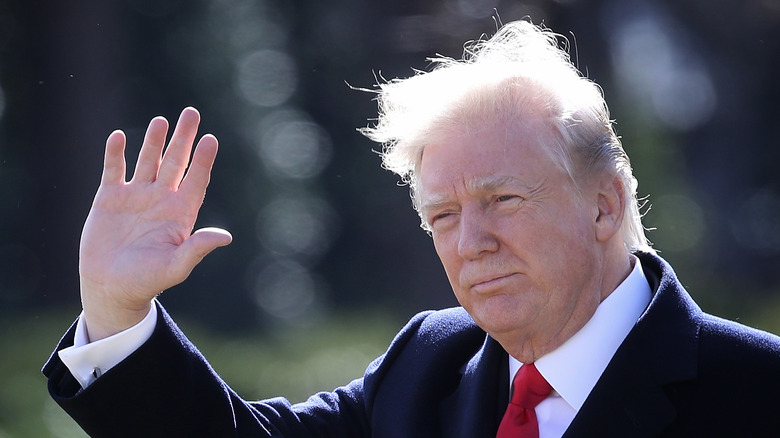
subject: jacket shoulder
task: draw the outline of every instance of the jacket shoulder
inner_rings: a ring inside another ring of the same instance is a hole
[[[720,363],[733,361],[749,363],[763,362],[777,367],[780,363],[780,337],[774,334],[719,317],[705,313],[701,319],[700,340],[702,354],[716,354]]]
[[[382,363],[386,366],[388,362],[394,362],[402,356],[422,364],[432,362],[446,361],[452,353],[464,351],[470,351],[472,355],[482,344],[485,338],[485,334],[462,307],[455,307],[436,311],[427,311],[416,314],[394,338],[386,353],[375,361],[374,366]]]
[[[454,337],[464,336],[474,332],[480,332],[480,339],[484,335],[468,313],[461,307],[455,307],[446,309],[434,311],[429,311],[420,313],[410,320],[405,329],[415,329],[415,341],[420,342],[436,344],[452,342]]]
[[[421,312],[414,316],[395,337],[385,353],[370,364],[364,377],[366,393],[371,394],[377,392],[380,387],[385,387],[390,380],[403,385],[436,381],[445,374],[454,373],[460,374],[460,370],[481,347],[485,341],[486,335],[462,307],[456,307],[442,310]]]

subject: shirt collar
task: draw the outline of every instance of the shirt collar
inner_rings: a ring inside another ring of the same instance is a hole
[[[556,349],[540,358],[535,363],[536,367],[559,395],[573,408],[578,412],[618,348],[635,324],[651,300],[652,292],[642,270],[640,260],[632,255],[633,268],[628,276],[597,308],[591,319],[573,336]],[[522,363],[509,355],[509,386]],[[576,364],[576,370],[572,370],[572,364]]]

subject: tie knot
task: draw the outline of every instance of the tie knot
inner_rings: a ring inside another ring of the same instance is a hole
[[[525,364],[518,370],[513,381],[513,393],[511,403],[526,409],[533,409],[551,393],[552,389],[550,385],[539,372],[533,363],[529,364]]]

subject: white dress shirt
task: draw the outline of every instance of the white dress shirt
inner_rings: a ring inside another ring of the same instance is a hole
[[[573,420],[618,348],[649,304],[652,296],[652,292],[642,270],[640,261],[632,255],[633,268],[629,275],[598,307],[592,318],[573,336],[558,348],[536,360],[535,366],[553,388],[553,392],[535,408],[539,425],[540,438],[560,438]],[[506,378],[511,391],[512,379],[523,363],[509,356],[509,374]]]
[[[156,303],[153,303],[149,312],[143,320],[134,326],[112,336],[94,342],[90,342],[87,328],[83,313],[79,316],[74,337],[74,345],[58,351],[59,357],[84,389],[101,375],[129,356],[150,338],[156,326],[157,320],[157,314]]]
[[[561,437],[593,388],[617,349],[650,302],[652,293],[642,270],[640,261],[631,255],[634,266],[628,277],[599,305],[593,316],[583,328],[559,347],[536,361],[536,367],[553,388],[552,394],[535,408],[542,438]],[[151,337],[157,322],[157,310],[154,304],[146,317],[137,325],[110,337],[90,343],[88,337],[83,314],[79,317],[76,329],[74,345],[58,352],[61,359],[84,389],[97,378],[127,357]],[[522,363],[509,356],[509,375],[503,377],[511,387],[512,380]],[[572,363],[577,367],[573,372]]]

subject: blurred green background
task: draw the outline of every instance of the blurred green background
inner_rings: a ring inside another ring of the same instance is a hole
[[[395,176],[380,169],[376,147],[354,130],[371,123],[375,110],[371,95],[349,87],[371,88],[378,77],[404,77],[427,67],[426,57],[438,54],[460,58],[464,41],[494,32],[496,14],[505,22],[529,16],[570,38],[573,57],[584,74],[601,84],[640,183],[639,194],[649,196],[646,223],[652,240],[705,310],[780,333],[780,284],[775,276],[780,260],[780,178],[778,174],[780,110],[780,3],[775,0],[302,0],[62,0],[54,2],[0,0],[0,293],[0,437],[77,437],[85,434],[48,399],[40,368],[58,339],[79,312],[77,262],[79,233],[99,180],[104,139],[115,128],[125,129],[129,139],[128,162],[133,162],[148,120],[159,113],[174,120],[183,106],[195,105],[203,115],[203,131],[216,133],[222,145],[199,226],[221,226],[233,232],[235,243],[210,255],[185,283],[162,295],[163,303],[227,381],[248,399],[284,395],[295,401],[348,382],[385,348],[396,331],[416,311],[456,304],[432,247]]]

